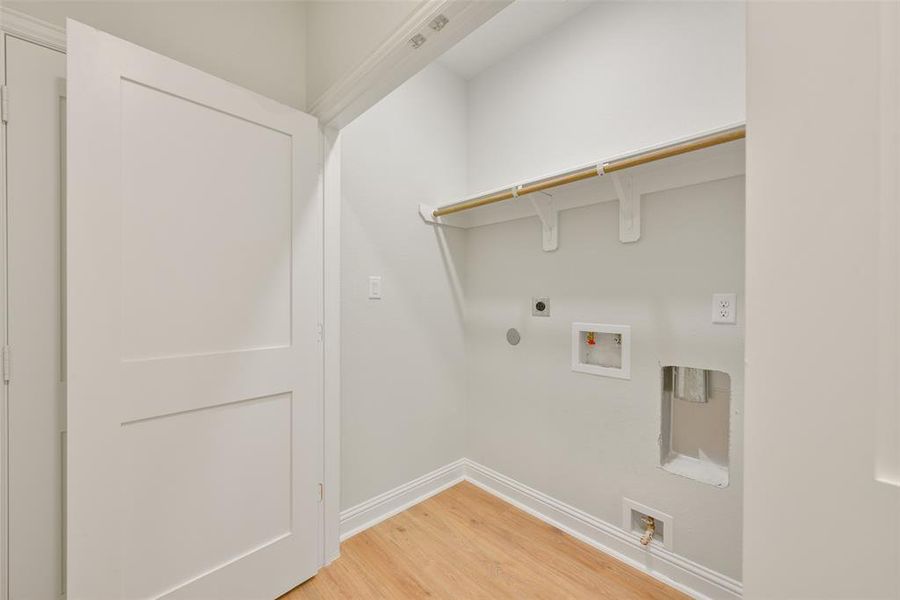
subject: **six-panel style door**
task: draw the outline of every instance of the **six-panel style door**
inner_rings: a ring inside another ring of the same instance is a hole
[[[68,26],[68,209],[67,213],[68,355],[68,598],[75,600],[126,598],[273,598],[313,575],[320,565],[322,437],[319,322],[321,307],[321,203],[318,126],[313,117],[71,20]]]

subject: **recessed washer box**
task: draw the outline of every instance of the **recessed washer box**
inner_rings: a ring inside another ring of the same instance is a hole
[[[630,380],[630,357],[631,341],[630,326],[593,323],[572,323],[572,371]]]
[[[668,550],[673,551],[674,543],[674,518],[670,515],[636,502],[628,498],[623,498],[623,528],[632,535],[632,539],[639,539],[645,530],[644,516],[654,517],[656,529],[651,544],[660,544]]]

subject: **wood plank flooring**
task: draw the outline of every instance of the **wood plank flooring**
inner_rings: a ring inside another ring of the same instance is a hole
[[[315,577],[283,596],[281,600],[375,599],[407,599],[430,598],[460,600],[539,599],[683,599],[688,597],[641,572],[581,542],[468,483],[463,482],[348,540],[341,547],[341,557]]]

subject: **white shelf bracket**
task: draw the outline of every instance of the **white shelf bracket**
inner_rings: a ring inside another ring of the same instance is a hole
[[[625,174],[611,173],[610,176],[615,187],[619,202],[619,238],[621,243],[631,243],[639,240],[641,232],[640,212],[641,196],[636,190],[634,179],[631,175]]]
[[[435,224],[441,224],[440,219],[433,216],[434,207],[419,203],[419,213],[421,217],[426,223]]]
[[[423,221],[428,224],[443,226],[458,227],[458,225],[451,225],[445,222],[445,220],[441,217],[436,217],[432,214],[436,207],[419,203],[419,214]]]
[[[447,223],[443,217],[436,217],[432,214],[436,207],[420,203],[418,208],[420,217],[421,217],[424,223],[443,227],[460,228],[465,226],[458,223]]]
[[[529,198],[542,224],[542,247],[544,251],[555,251],[558,247],[558,210],[553,204],[552,196],[544,193],[530,195]]]

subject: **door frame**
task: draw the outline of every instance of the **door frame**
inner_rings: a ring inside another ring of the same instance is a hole
[[[6,42],[10,37],[39,45],[54,51],[65,53],[65,29],[16,11],[0,6],[0,64],[5,65],[0,71],[0,85],[7,85],[6,58]],[[0,582],[0,600],[7,600],[9,595],[8,582],[8,437],[8,386],[0,384]],[[7,252],[7,186],[6,182],[7,122],[0,122],[0,207],[0,340],[4,346],[8,341]]]
[[[319,547],[320,569],[339,557],[340,407],[340,168],[339,136],[337,129],[320,127],[320,158],[319,183],[322,206],[323,258],[323,293],[321,305],[322,341],[319,356],[322,379],[321,400],[323,425],[323,500],[320,506],[320,542]],[[0,64],[5,65],[5,44],[7,37],[18,38],[62,53],[66,52],[66,29],[18,11],[0,6]],[[0,600],[9,600],[8,580],[8,489],[7,472],[8,450],[7,385],[0,385],[0,582]],[[7,189],[6,182],[7,124],[0,121],[0,346],[7,342],[8,305],[7,300]],[[0,70],[0,85],[6,85],[6,68]]]
[[[324,466],[324,567],[340,556],[341,340],[341,215],[342,207],[341,184],[341,141],[340,130],[507,6],[514,0],[460,3],[455,0],[419,0],[417,7],[403,23],[360,64],[340,78],[316,99],[309,98],[307,111],[319,119],[323,145],[323,290],[323,380],[324,395],[323,414]],[[439,14],[451,20],[437,35],[430,25]],[[418,34],[425,35],[430,42],[417,49],[410,46],[409,39]]]

